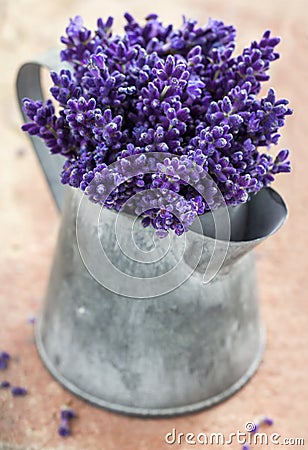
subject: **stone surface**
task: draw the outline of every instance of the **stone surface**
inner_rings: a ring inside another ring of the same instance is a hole
[[[170,447],[164,441],[164,435],[173,428],[182,433],[217,432],[228,434],[238,429],[243,431],[246,422],[261,414],[266,414],[275,420],[273,428],[264,430],[279,433],[282,438],[304,437],[307,445],[308,439],[306,418],[308,401],[307,375],[308,363],[307,342],[308,334],[307,275],[308,263],[306,251],[308,244],[307,226],[308,178],[305,172],[308,165],[308,154],[305,147],[307,127],[306,102],[308,95],[305,81],[308,70],[307,52],[308,48],[307,9],[303,0],[292,2],[273,0],[219,2],[212,0],[192,0],[188,3],[183,0],[156,1],[155,9],[165,21],[180,22],[182,13],[205,22],[209,16],[234,24],[238,30],[238,47],[243,47],[270,28],[284,39],[278,48],[283,57],[272,66],[270,84],[275,87],[278,95],[290,98],[295,114],[288,120],[279,146],[292,148],[293,173],[289,176],[280,175],[274,186],[284,197],[290,212],[288,220],[282,229],[258,249],[258,271],[261,313],[267,328],[267,346],[263,362],[254,378],[237,394],[222,404],[204,412],[174,419],[145,420],[117,415],[89,405],[64,390],[49,374],[39,359],[33,340],[32,325],[27,323],[27,316],[38,314],[46,287],[59,224],[59,218],[44,179],[27,138],[19,130],[21,120],[17,107],[14,84],[18,67],[49,48],[56,46],[69,18],[77,14],[83,15],[88,25],[93,27],[98,16],[114,15],[120,29],[122,13],[128,9],[140,19],[154,8],[146,2],[120,0],[102,3],[96,0],[53,1],[23,0],[16,1],[0,0],[1,78],[0,82],[1,146],[0,178],[2,182],[0,244],[0,315],[2,322],[0,333],[0,349],[8,351],[13,357],[8,370],[0,373],[1,380],[8,379],[14,384],[27,387],[30,393],[24,398],[12,397],[9,391],[0,391],[0,449],[129,450],[157,450]],[[77,410],[78,416],[72,423],[72,437],[65,440],[57,436],[59,410],[64,403]],[[228,446],[212,446],[218,448],[240,449],[241,445],[235,442]],[[171,447],[187,449],[192,447],[184,443]],[[268,448],[280,448],[269,444]]]

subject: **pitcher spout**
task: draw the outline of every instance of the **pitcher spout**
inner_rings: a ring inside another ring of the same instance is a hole
[[[268,187],[261,190],[248,202],[233,207],[223,208],[213,212],[209,212],[200,217],[200,224],[193,224],[188,234],[188,244],[190,248],[186,255],[194,254],[197,250],[200,251],[200,246],[203,247],[202,255],[196,268],[197,272],[206,273],[213,278],[214,274],[223,274],[228,273],[231,266],[241,258],[266,239],[278,231],[285,221],[288,213],[287,207],[282,198],[274,189]],[[189,258],[185,258],[189,266]]]
[[[284,223],[287,217],[288,211],[285,203],[280,195],[273,189],[268,187],[268,188],[263,189],[246,204],[246,210],[247,212],[245,224],[242,237],[234,240],[241,240],[245,242],[254,241],[260,242],[278,231]]]

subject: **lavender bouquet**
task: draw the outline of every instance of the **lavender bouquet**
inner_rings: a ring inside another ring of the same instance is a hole
[[[286,99],[276,99],[274,90],[270,89],[265,97],[259,98],[261,83],[269,79],[268,68],[280,55],[274,50],[280,39],[266,31],[259,42],[254,42],[238,56],[233,56],[236,30],[220,21],[210,20],[206,26],[198,27],[197,22],[184,18],[182,26],[176,30],[172,25],[164,26],[155,14],[150,14],[142,27],[130,14],[126,13],[125,36],[113,36],[111,30],[113,19],[97,20],[97,28],[93,33],[84,26],[82,18],[78,16],[71,20],[61,41],[66,46],[61,52],[61,60],[69,63],[72,68],[50,73],[54,85],[50,90],[58,105],[57,112],[51,99],[44,102],[24,98],[23,105],[29,122],[21,126],[23,130],[42,139],[53,154],[62,154],[65,158],[61,178],[62,183],[81,189],[92,201],[118,211],[137,193],[147,191],[135,208],[135,212],[142,215],[143,226],[152,225],[163,238],[172,229],[179,235],[186,231],[197,216],[221,205],[220,197],[228,207],[246,202],[261,189],[271,184],[276,174],[290,171],[287,149],[280,150],[276,156],[271,156],[268,151],[272,144],[277,144],[280,136],[278,132],[292,112]],[[146,154],[161,154],[163,159],[148,159]],[[159,189],[167,193],[163,198],[159,196]],[[113,189],[106,189],[113,183]]]

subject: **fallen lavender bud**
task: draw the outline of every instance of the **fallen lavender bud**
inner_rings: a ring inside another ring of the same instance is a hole
[[[264,415],[257,417],[254,421],[255,425],[256,425],[254,430],[251,431],[254,433],[259,430],[260,426],[264,424],[271,425],[274,423],[272,419],[266,416],[262,416]]]
[[[36,317],[34,316],[29,316],[27,319],[27,323],[31,324],[35,324],[36,322]]]
[[[0,388],[6,388],[10,387],[10,382],[5,380],[0,383]]]
[[[27,394],[27,390],[25,388],[17,386],[13,386],[15,387],[11,387],[11,392],[13,396],[25,396]]]
[[[69,424],[68,423],[64,421],[63,424],[61,421],[60,427],[59,425],[58,432],[59,436],[64,437],[70,436],[71,433],[70,432]]]
[[[70,420],[77,417],[76,413],[72,410],[72,409],[65,407],[61,409],[60,416],[60,424],[58,429],[58,433],[61,437],[65,437],[70,436],[71,433],[70,428]]]
[[[255,424],[255,426],[253,430],[251,430],[251,433],[255,433],[259,430],[260,426],[260,423],[256,423],[256,421],[254,422]]]
[[[61,420],[69,420],[77,417],[76,413],[71,409],[62,409],[61,412]]]
[[[265,416],[263,419],[263,423],[271,426],[272,424],[273,426],[274,422],[271,418]]]
[[[10,360],[10,355],[6,352],[0,352],[0,370],[4,370],[6,369],[8,365],[8,361]]]

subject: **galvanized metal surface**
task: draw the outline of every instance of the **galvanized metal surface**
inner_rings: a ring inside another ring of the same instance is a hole
[[[152,298],[139,299],[126,297],[112,292],[93,279],[80,255],[88,253],[99,260],[101,249],[97,242],[97,232],[101,241],[109,244],[109,250],[123,272],[125,267],[116,244],[114,229],[116,213],[106,210],[103,225],[97,228],[90,215],[82,218],[81,225],[76,219],[80,198],[77,191],[69,191],[66,201],[58,245],[43,313],[37,327],[36,336],[39,352],[45,364],[54,376],[71,391],[95,404],[118,412],[148,416],[161,416],[187,413],[211,406],[225,399],[247,382],[259,365],[264,347],[264,332],[260,323],[253,254],[252,248],[281,226],[286,214],[286,208],[275,190],[268,189],[261,192],[252,203],[245,205],[247,221],[253,227],[248,232],[244,226],[241,232],[256,238],[245,241],[231,241],[221,270],[209,284],[202,284],[204,266],[210,261],[208,256],[215,240],[189,230],[184,263],[175,275],[185,278],[186,270],[197,245],[204,246],[200,263],[189,278],[171,292]],[[176,251],[170,251],[159,265],[168,269],[176,261]],[[78,227],[77,235],[85,235],[89,248],[79,250],[76,235],[76,222]],[[147,278],[151,273],[151,264],[142,264],[138,276]],[[127,217],[127,226],[121,232],[131,238],[130,217]],[[135,287],[137,296],[143,285],[140,281]],[[259,207],[263,216],[258,227],[252,224],[258,224]],[[118,284],[128,281],[118,278]],[[143,234],[137,232],[135,240]]]

